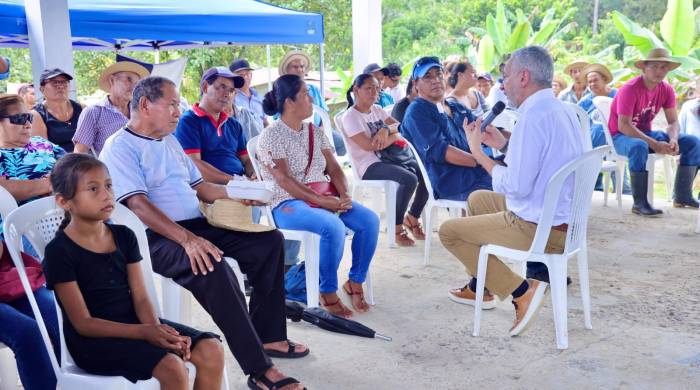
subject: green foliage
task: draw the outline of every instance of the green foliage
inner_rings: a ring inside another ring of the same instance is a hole
[[[668,8],[660,24],[661,37],[667,42],[673,54],[680,56],[686,56],[693,44],[695,35],[695,26],[696,22],[694,17],[692,0],[668,0]]]

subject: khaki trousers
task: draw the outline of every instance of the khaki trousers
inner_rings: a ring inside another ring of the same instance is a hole
[[[468,199],[469,217],[448,220],[440,226],[439,235],[444,246],[463,263],[468,273],[472,275],[477,275],[477,265],[481,246],[489,244],[499,245],[519,250],[527,250],[531,245],[538,225],[523,220],[507,209],[504,195],[490,191],[480,190],[472,193]],[[485,284],[487,289],[501,299],[505,299],[522,284],[523,278],[514,272],[496,256],[489,255]],[[563,253],[567,233],[558,230],[552,230],[545,251],[549,253]]]

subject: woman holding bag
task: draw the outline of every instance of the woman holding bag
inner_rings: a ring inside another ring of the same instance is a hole
[[[409,237],[404,227],[408,228],[416,240],[425,240],[425,235],[418,220],[428,199],[428,193],[416,160],[411,154],[405,141],[397,130],[398,122],[390,116],[379,106],[375,104],[379,90],[379,83],[370,73],[357,76],[347,93],[348,108],[342,119],[344,132],[348,140],[347,144],[349,152],[357,166],[357,170],[363,180],[393,180],[399,184],[396,202],[396,215],[395,238],[398,246],[412,246],[416,243]],[[408,212],[409,202],[415,191],[416,195]]]
[[[313,114],[312,101],[306,84],[299,76],[288,74],[276,79],[272,90],[265,95],[263,106],[266,114],[272,116],[279,113],[280,117],[261,133],[258,144],[258,157],[262,164],[262,179],[274,182],[273,215],[278,228],[309,231],[320,235],[320,302],[329,312],[348,318],[353,312],[342,303],[337,294],[338,285],[337,270],[343,254],[346,227],[354,231],[352,247],[352,264],[347,282],[341,288],[352,298],[352,307],[359,312],[366,312],[370,308],[364,298],[363,285],[376,248],[379,225],[378,217],[373,212],[351,199],[345,175],[335,158],[329,141],[322,131],[304,120]]]

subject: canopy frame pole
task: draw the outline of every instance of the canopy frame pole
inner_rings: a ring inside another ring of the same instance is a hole
[[[266,63],[268,79],[268,84],[267,82],[268,87],[268,91],[272,91],[272,81],[271,60],[271,47],[268,43],[266,46]]]
[[[319,69],[320,77],[319,75],[320,81],[320,85],[321,97],[324,101],[325,100],[324,79],[324,67],[325,63],[324,58],[324,43],[322,42],[320,43],[319,44],[319,49],[320,65]]]

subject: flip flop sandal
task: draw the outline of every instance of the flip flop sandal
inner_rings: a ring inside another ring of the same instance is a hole
[[[266,386],[268,390],[277,390],[288,385],[301,383],[298,380],[292,377],[288,377],[274,383],[269,379],[263,375],[255,378],[251,375],[248,379],[247,384],[249,389],[256,390],[264,390],[256,383],[260,382]],[[303,388],[306,390],[306,387]]]
[[[272,349],[263,349],[269,357],[294,359],[303,357],[307,356],[310,352],[308,348],[302,352],[296,352],[295,350],[296,344],[290,340],[286,340],[288,344],[288,351],[284,352]]]

